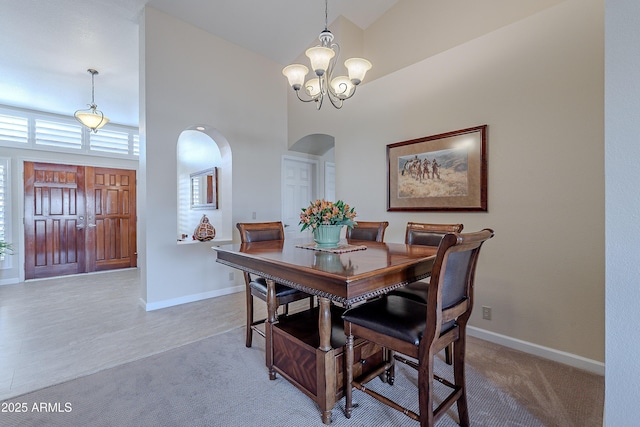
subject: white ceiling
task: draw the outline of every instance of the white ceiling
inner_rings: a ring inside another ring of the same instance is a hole
[[[95,102],[114,123],[138,126],[138,18],[143,7],[147,4],[280,63],[286,65],[299,55],[317,36],[324,27],[324,1],[320,0],[42,0],[0,0],[0,104],[70,115],[77,109],[84,109],[91,100],[91,76],[86,70],[93,67],[101,73],[95,78]],[[341,14],[364,30],[399,0],[329,0],[328,23]]]

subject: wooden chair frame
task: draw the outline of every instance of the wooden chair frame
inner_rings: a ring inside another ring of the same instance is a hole
[[[356,388],[412,418],[420,422],[421,427],[432,427],[453,404],[457,403],[460,426],[470,426],[467,405],[464,368],[466,344],[466,326],[473,307],[473,293],[475,274],[479,252],[483,243],[495,234],[490,228],[474,233],[445,235],[439,247],[432,273],[426,308],[426,323],[422,338],[417,345],[370,329],[345,320],[345,332],[347,339],[345,350],[345,415],[350,418],[352,411],[352,387]],[[415,413],[380,394],[368,389],[365,384],[376,377],[390,371],[393,362],[389,360],[363,378],[353,380],[354,337],[362,338],[380,345],[390,350],[417,359],[418,363],[408,363],[418,370],[419,405],[420,413]],[[459,252],[470,252],[464,275],[464,297],[446,308],[442,308],[445,278],[451,254]],[[454,342],[453,362],[454,382],[450,382],[434,375],[434,355]],[[434,379],[451,388],[451,391],[434,411],[433,383]],[[452,326],[443,333],[441,328],[449,322],[454,322]],[[348,312],[343,316],[348,317]]]
[[[424,223],[408,222],[406,227],[405,236],[405,244],[424,244],[425,242],[420,239],[426,235],[439,235],[443,236],[448,233],[460,233],[463,229],[463,224],[445,223]],[[425,296],[418,299],[415,295],[403,294],[402,287],[391,294],[401,295],[425,303],[427,300],[426,295],[429,284],[428,280],[413,283],[408,286],[418,290],[420,293],[424,293]],[[447,364],[452,365],[453,343],[445,348],[445,360]],[[404,363],[408,363],[407,359],[402,358],[399,356],[395,356],[396,359]]]

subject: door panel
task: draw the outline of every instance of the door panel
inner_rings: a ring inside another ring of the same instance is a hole
[[[84,271],[84,199],[84,172],[82,167],[41,163],[25,162],[25,278],[29,279],[79,273]]]
[[[133,267],[137,266],[136,247],[136,217],[135,210],[136,184],[135,171],[105,168],[98,168],[86,167],[87,181],[92,190],[91,195],[87,194],[88,241],[92,241],[92,252],[87,254],[88,265],[89,271],[94,271]]]

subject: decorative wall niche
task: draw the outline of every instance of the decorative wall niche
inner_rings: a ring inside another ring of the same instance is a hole
[[[231,216],[231,152],[228,141],[213,128],[199,126],[183,131],[178,138],[177,149],[177,238],[178,242],[188,243],[199,242],[193,238],[193,231],[205,214],[216,231],[216,240],[232,239]]]

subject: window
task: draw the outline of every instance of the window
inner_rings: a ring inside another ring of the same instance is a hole
[[[23,117],[19,117],[0,114],[0,141],[13,143],[26,144],[28,141],[28,120]]]
[[[0,105],[0,146],[4,146],[51,151],[66,152],[112,157],[137,159],[139,155],[139,137],[137,128],[109,123],[95,134],[79,124],[73,117],[53,114],[5,106]]]
[[[37,119],[35,121],[35,141],[36,145],[47,145],[52,147],[76,149],[82,149],[82,127],[79,125],[74,125],[63,123]]]
[[[115,153],[125,154],[129,154],[129,134],[124,132],[111,131],[107,130],[101,130],[97,133],[90,133],[90,150]]]

